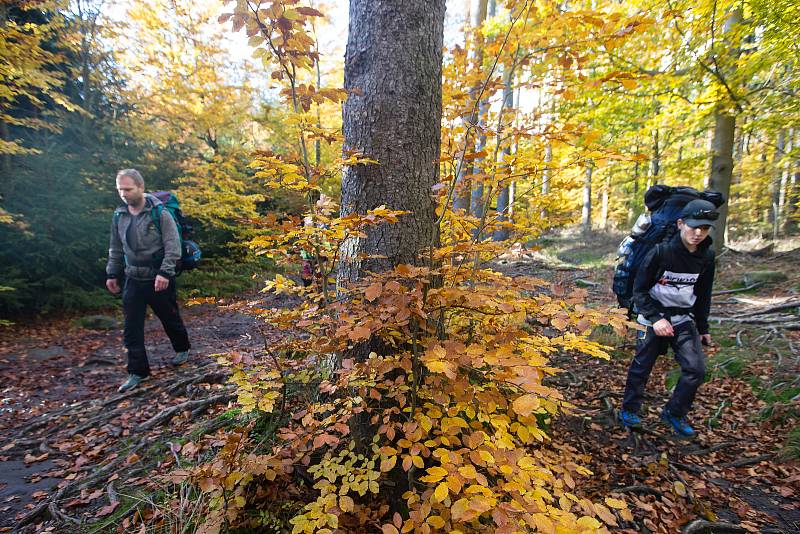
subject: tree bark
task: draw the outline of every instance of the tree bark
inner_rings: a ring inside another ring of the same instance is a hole
[[[341,287],[359,279],[365,271],[384,271],[402,263],[420,264],[419,253],[423,248],[439,244],[432,187],[438,182],[442,103],[441,78],[445,0],[405,0],[401,3],[382,0],[351,0],[349,30],[345,61],[345,88],[350,95],[343,108],[344,152],[357,151],[380,163],[347,167],[342,178],[341,215],[362,214],[385,203],[388,208],[409,211],[397,224],[369,228],[364,238],[349,238],[343,247],[337,282]]]
[[[719,104],[715,112],[715,125],[712,149],[713,153],[709,181],[709,188],[722,194],[726,202],[719,209],[720,216],[713,232],[715,250],[719,255],[725,243],[729,205],[730,190],[733,165],[733,149],[735,138],[735,132],[736,114],[725,105]],[[723,34],[730,36],[742,21],[742,8],[736,8],[729,13],[723,28]],[[738,56],[738,46],[729,41],[729,49],[732,56]]]

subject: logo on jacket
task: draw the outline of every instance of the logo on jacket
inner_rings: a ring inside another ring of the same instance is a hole
[[[699,273],[677,273],[669,271],[665,271],[661,278],[659,279],[658,284],[663,285],[694,285],[699,277]]]

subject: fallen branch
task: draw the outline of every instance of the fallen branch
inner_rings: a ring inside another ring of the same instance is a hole
[[[176,414],[186,410],[194,411],[198,408],[220,403],[227,402],[235,397],[235,393],[228,392],[204,399],[191,400],[166,408],[137,427],[137,431],[147,430],[171,418]]]
[[[762,315],[779,311],[800,307],[800,301],[795,300],[771,306],[743,314],[739,314],[739,317],[750,317],[758,315]]]
[[[723,467],[721,468],[732,467],[741,467],[759,463],[763,461],[769,460],[775,457],[771,454],[766,454],[754,457],[748,458],[744,458],[737,460],[720,464],[716,467]]]
[[[727,534],[746,533],[747,531],[743,528],[730,523],[720,522],[711,522],[698,519],[687,524],[681,531],[682,534]]]
[[[688,450],[684,452],[678,452],[684,456],[699,456],[708,454],[729,448],[737,444],[733,442],[724,442],[719,444],[703,449]]]
[[[645,494],[654,495],[658,497],[663,497],[663,492],[657,489],[650,486],[644,485],[632,485],[614,489],[610,492],[615,493],[624,493]]]
[[[712,296],[716,296],[737,293],[751,290],[761,286],[765,283],[760,281],[761,282],[756,282],[745,287],[741,288],[731,289],[727,290],[723,290],[712,292]]]

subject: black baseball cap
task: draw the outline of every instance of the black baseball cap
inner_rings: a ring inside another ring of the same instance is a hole
[[[715,222],[719,216],[716,206],[711,202],[701,199],[696,199],[689,202],[683,209],[680,216],[684,223],[693,228],[705,226],[715,227]]]

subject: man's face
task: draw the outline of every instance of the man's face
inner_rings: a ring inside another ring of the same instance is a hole
[[[120,197],[127,205],[138,206],[142,201],[144,194],[144,186],[138,186],[129,176],[121,176],[116,179],[116,186]]]
[[[699,245],[709,234],[711,227],[710,225],[703,225],[693,228],[679,219],[678,222],[678,226],[680,230],[681,238],[685,244],[695,247]]]

